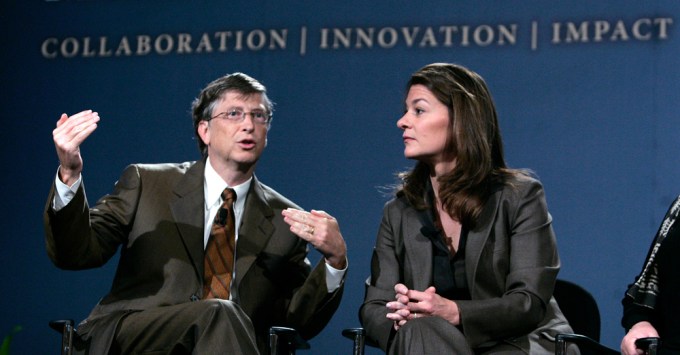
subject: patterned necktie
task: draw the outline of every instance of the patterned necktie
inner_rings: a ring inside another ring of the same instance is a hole
[[[222,193],[223,203],[216,214],[211,228],[211,232],[205,252],[204,267],[204,284],[203,299],[215,298],[228,299],[233,270],[235,245],[235,233],[233,204],[236,198],[236,194],[234,190],[230,188],[226,188]]]

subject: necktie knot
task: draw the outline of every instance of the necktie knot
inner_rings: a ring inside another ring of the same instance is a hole
[[[236,192],[231,188],[227,187],[228,188],[225,188],[221,194],[222,200],[230,205],[236,200],[237,196]]]
[[[223,202],[216,215],[214,222],[222,226],[226,225],[228,215],[233,208],[233,204],[236,199],[236,193],[233,189],[229,188],[225,188],[221,194]]]

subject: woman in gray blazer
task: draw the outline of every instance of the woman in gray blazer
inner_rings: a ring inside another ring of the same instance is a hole
[[[542,185],[525,171],[507,168],[495,108],[484,80],[477,74],[459,65],[436,63],[425,66],[413,74],[409,82],[404,114],[396,125],[403,130],[404,156],[418,161],[411,171],[400,174],[401,182],[394,199],[386,204],[373,255],[365,300],[360,311],[360,318],[369,338],[387,352],[394,354],[449,354],[512,353],[543,354],[554,353],[554,335],[572,331],[552,295],[560,264]]]

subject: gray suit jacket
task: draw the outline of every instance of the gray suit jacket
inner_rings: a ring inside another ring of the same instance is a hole
[[[118,266],[111,290],[97,305],[79,327],[79,334],[92,342],[90,352],[103,354],[110,346],[117,322],[127,312],[183,303],[202,298],[204,243],[204,161],[175,164],[133,165],[126,168],[112,193],[102,198],[90,210],[82,184],[72,202],[56,213],[50,205],[55,193],[53,185],[45,210],[44,219],[48,255],[58,267],[66,269],[85,269],[102,266],[121,248]],[[232,288],[232,298],[253,321],[261,349],[266,340],[268,328],[272,325],[296,327],[304,338],[311,338],[322,330],[339,305],[343,286],[331,294],[327,292],[323,258],[313,271],[307,258],[308,244],[290,232],[281,215],[282,209],[299,207],[257,180],[253,179],[246,201],[236,249],[235,276]]]
[[[460,311],[462,330],[472,348],[503,343],[510,343],[532,354],[549,353],[556,333],[572,331],[552,296],[559,265],[555,238],[542,187],[538,180],[521,176],[511,181],[509,185],[493,193],[485,204],[476,228],[469,231],[465,251],[466,278],[470,288],[471,300],[456,300]],[[394,299],[394,284],[403,283],[409,288],[423,291],[433,284],[433,254],[431,241],[421,233],[422,224],[415,210],[403,196],[387,202],[375,246],[365,300],[360,311],[360,317],[369,337],[378,343],[382,349],[386,349],[393,334],[392,321],[386,319],[387,310],[384,304]]]

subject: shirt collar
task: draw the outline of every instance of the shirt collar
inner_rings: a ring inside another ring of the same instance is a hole
[[[248,191],[252,182],[252,176],[245,182],[236,186],[229,186],[219,175],[212,166],[210,162],[209,156],[206,161],[204,175],[204,188],[205,208],[208,209],[216,204],[221,204],[222,200],[221,195],[225,188],[230,187],[235,190],[237,196],[236,205],[243,205]]]

